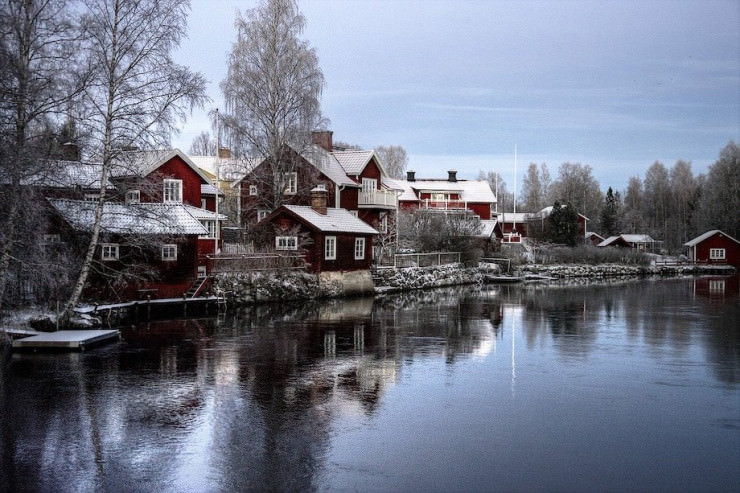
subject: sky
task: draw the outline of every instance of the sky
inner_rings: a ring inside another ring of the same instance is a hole
[[[588,164],[603,189],[625,190],[630,176],[644,177],[649,166],[658,160],[670,169],[679,158],[691,162],[694,174],[705,173],[731,139],[740,144],[740,1],[733,0],[302,0],[298,4],[308,23],[302,37],[316,50],[326,83],[322,97],[322,109],[336,140],[369,149],[382,145],[401,145],[409,153],[409,168],[420,178],[445,178],[449,169],[457,170],[459,178],[476,179],[480,170],[500,172],[510,192],[521,179],[529,163],[546,164],[554,180],[562,162]],[[206,76],[211,103],[202,111],[194,112],[172,144],[186,152],[196,134],[210,130],[207,111],[225,107],[219,85],[226,75],[228,55],[235,38],[234,20],[237,13],[255,7],[257,0],[193,0],[187,35],[175,56],[176,61]]]

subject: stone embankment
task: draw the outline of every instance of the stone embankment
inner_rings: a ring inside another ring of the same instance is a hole
[[[415,267],[396,269],[380,269],[374,273],[375,291],[379,293],[421,289],[458,285],[480,283],[485,281],[488,276],[500,273],[499,265],[485,263],[481,263],[476,267],[466,267],[461,264],[450,264],[428,267]]]
[[[522,275],[535,274],[557,278],[589,278],[596,279],[616,277],[641,276],[665,276],[707,274],[726,274],[736,272],[731,266],[721,266],[686,264],[655,264],[647,266],[616,264],[572,264],[538,265],[528,264],[520,267],[518,272]]]

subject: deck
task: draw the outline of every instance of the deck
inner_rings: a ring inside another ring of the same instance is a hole
[[[61,330],[63,331],[39,333],[29,337],[13,340],[12,345],[13,349],[29,349],[33,350],[44,349],[50,350],[54,349],[75,350],[83,351],[88,347],[93,345],[120,339],[120,332],[117,330]]]

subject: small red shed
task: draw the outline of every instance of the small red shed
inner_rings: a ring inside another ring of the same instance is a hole
[[[694,263],[720,264],[731,265],[736,267],[740,267],[740,242],[731,236],[719,230],[711,230],[691,240],[684,245],[688,250],[688,256]]]

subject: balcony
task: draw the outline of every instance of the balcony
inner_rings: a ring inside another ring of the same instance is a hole
[[[358,202],[358,206],[364,208],[395,208],[397,204],[397,197],[396,192],[381,190],[375,190],[371,191],[359,191]]]
[[[443,210],[455,211],[467,209],[467,202],[458,200],[441,200],[423,199],[420,204],[420,208],[424,209]]]

